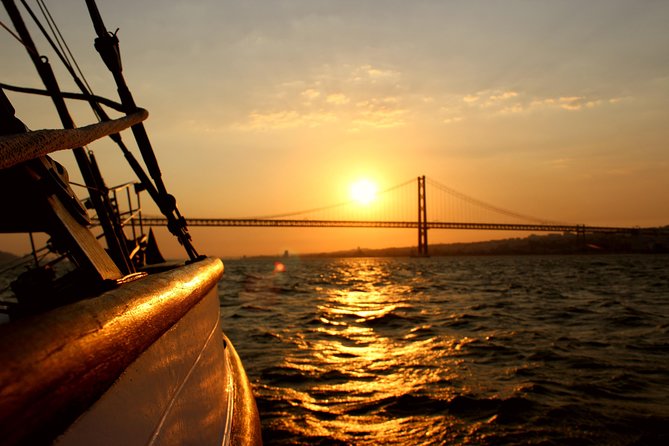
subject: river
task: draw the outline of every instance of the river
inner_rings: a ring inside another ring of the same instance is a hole
[[[266,445],[322,444],[363,445],[519,444],[632,445],[669,444],[669,255],[581,256],[298,259],[226,260],[226,271],[220,289],[223,327],[244,362],[256,394]]]

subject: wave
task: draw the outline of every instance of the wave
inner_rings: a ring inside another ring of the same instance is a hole
[[[365,377],[359,373],[352,373],[340,370],[336,370],[332,369],[328,370],[310,367],[272,366],[264,369],[261,373],[261,378],[263,381],[270,382],[277,384],[317,382],[323,385],[332,385],[354,381],[360,382],[365,381]],[[368,379],[373,378],[373,375],[368,375]]]
[[[667,362],[669,325],[667,257],[607,257],[595,258],[577,256],[536,258],[397,259],[302,262],[280,275],[267,274],[257,263],[240,261],[225,272],[232,285],[219,287],[226,332],[244,360],[256,394],[267,444],[481,444],[486,445],[509,444],[669,444],[666,427],[669,423],[666,385],[669,375]]]
[[[275,366],[262,370],[260,377],[264,382],[285,383],[301,383],[309,381],[311,377],[303,371],[295,368],[282,366]]]
[[[394,312],[390,312],[379,316],[374,316],[358,319],[357,322],[366,325],[374,327],[388,327],[397,328],[408,324],[413,325],[422,322],[421,320]]]

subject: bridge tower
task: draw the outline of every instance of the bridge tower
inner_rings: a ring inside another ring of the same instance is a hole
[[[427,232],[428,230],[426,204],[426,190],[425,175],[418,177],[418,256],[428,256],[428,243]]]

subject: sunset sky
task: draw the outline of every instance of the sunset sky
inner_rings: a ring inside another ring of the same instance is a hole
[[[98,2],[108,29],[118,30],[126,78],[138,104],[151,112],[148,128],[168,186],[186,217],[240,217],[277,214],[319,207],[348,200],[350,185],[363,177],[377,184],[380,191],[420,175],[502,208],[564,222],[618,226],[656,226],[669,224],[669,2],[648,0],[470,1],[425,0],[159,1]],[[251,229],[193,229],[196,246],[205,253],[224,256],[327,251],[341,249],[416,245],[416,234],[411,230]],[[80,0],[50,2],[52,12],[96,93],[116,98],[114,84],[92,47],[93,31]],[[2,30],[0,76],[3,82],[39,87],[28,58],[9,34]],[[35,111],[30,101],[9,93],[19,115],[32,130],[58,125],[54,115]],[[102,163],[113,165],[109,185],[133,179],[117,150],[104,142],[95,152]],[[430,243],[510,237],[518,234],[448,231],[430,231]],[[6,236],[0,250],[21,250]],[[172,241],[163,248],[169,256],[181,255]],[[71,154],[58,154],[57,159],[71,167]],[[93,122],[89,113],[78,121],[79,126]],[[70,82],[63,82],[63,90],[75,90]],[[38,39],[39,50],[48,51],[45,43]],[[11,24],[3,10],[0,20]]]

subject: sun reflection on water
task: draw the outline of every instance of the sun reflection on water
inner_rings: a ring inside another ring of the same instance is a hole
[[[453,397],[449,386],[440,386],[457,380],[460,373],[455,355],[462,341],[430,335],[432,325],[424,323],[421,312],[407,303],[407,293],[413,293],[412,287],[395,285],[381,262],[370,261],[355,265],[348,264],[336,271],[336,276],[330,278],[336,286],[322,287],[316,308],[318,324],[307,329],[309,341],[299,345],[299,349],[285,358],[283,366],[320,378],[305,389],[298,385],[299,394],[293,394],[310,413],[301,420],[284,420],[287,430],[301,432],[305,435],[341,440],[346,443],[355,438],[355,444],[405,443],[410,444],[438,429],[443,434],[445,425],[458,422],[443,415],[416,420],[412,415],[412,404],[421,404],[421,391],[429,383],[434,388],[442,388],[441,394],[429,394],[430,402]],[[417,425],[422,425],[421,433],[415,431]]]
[[[321,259],[317,260],[285,259],[285,272],[275,273],[268,261],[242,261],[227,270],[234,287],[220,299],[232,339],[241,339],[242,355],[253,382],[261,415],[265,445],[353,445],[532,444],[665,444],[666,420],[656,415],[666,406],[665,378],[666,312],[659,315],[657,309],[666,309],[666,287],[657,287],[659,271],[666,272],[666,259],[590,258],[578,256],[568,258]],[[624,275],[640,294],[633,300],[609,281],[610,277]],[[573,285],[576,277],[589,289]]]

